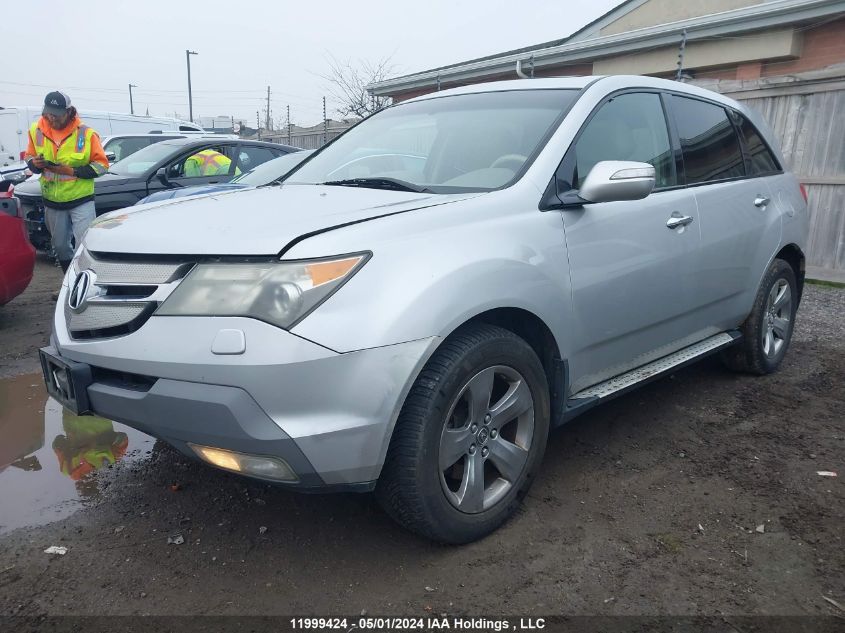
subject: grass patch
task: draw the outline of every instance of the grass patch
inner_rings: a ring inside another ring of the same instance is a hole
[[[836,288],[841,289],[845,288],[845,283],[839,282],[820,280],[811,279],[807,278],[809,279],[805,279],[805,283],[814,285],[819,286]]]
[[[681,540],[676,536],[672,534],[657,534],[655,538],[658,544],[662,546],[670,552],[676,554],[680,552],[683,548]]]

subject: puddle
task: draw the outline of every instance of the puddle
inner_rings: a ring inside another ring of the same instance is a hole
[[[75,416],[47,395],[41,374],[32,374],[0,380],[0,533],[27,526],[41,525],[65,518],[88,503],[95,502],[101,495],[96,471],[119,461],[136,461],[144,459],[152,448],[156,439],[121,424],[93,416]]]

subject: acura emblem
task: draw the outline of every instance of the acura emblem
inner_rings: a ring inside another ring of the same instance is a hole
[[[67,302],[70,309],[76,311],[80,311],[84,310],[87,300],[89,291],[94,282],[93,273],[86,269],[78,274],[72,286],[68,296]]]

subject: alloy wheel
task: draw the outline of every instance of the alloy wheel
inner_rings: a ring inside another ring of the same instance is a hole
[[[450,408],[441,434],[438,459],[442,489],[450,503],[462,512],[474,514],[487,510],[503,499],[518,480],[528,460],[534,434],[534,400],[525,378],[513,368],[505,366],[493,366],[480,371],[464,385]]]
[[[762,331],[763,352],[767,358],[772,359],[777,357],[787,342],[791,331],[792,301],[790,286],[786,279],[780,278],[775,282],[770,291],[767,300]]]

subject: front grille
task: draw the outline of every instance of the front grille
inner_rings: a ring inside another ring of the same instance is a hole
[[[107,261],[95,259],[88,251],[83,251],[78,262],[78,271],[89,269],[95,271],[99,284],[134,284],[155,285],[167,283],[183,277],[193,264],[186,263],[124,262]]]
[[[130,303],[126,302],[113,305],[105,305],[97,304],[89,305],[82,313],[75,313],[65,304],[65,314],[68,326],[72,334],[83,332],[87,330],[104,330],[124,325],[134,320],[143,313],[149,304],[145,303]]]
[[[137,261],[105,261],[84,250],[73,264],[71,286],[64,307],[64,314],[69,333],[73,339],[94,339],[126,335],[140,328],[194,265],[189,262],[163,262],[152,259]],[[83,270],[92,273],[87,293],[81,305],[71,308],[70,301],[76,278]]]

